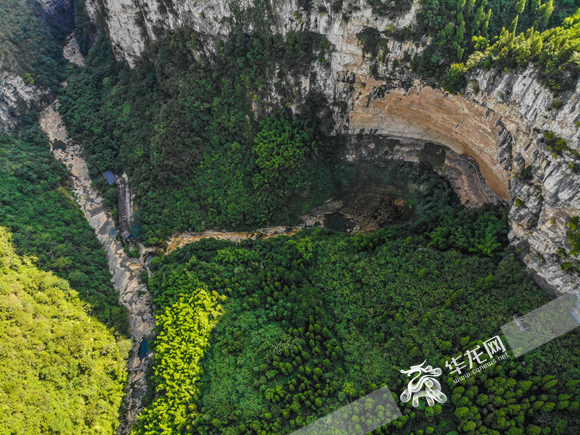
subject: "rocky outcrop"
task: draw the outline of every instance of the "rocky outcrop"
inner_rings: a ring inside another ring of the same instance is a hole
[[[570,149],[578,149],[580,139],[575,123],[578,119],[579,89],[562,97],[563,107],[555,112],[547,109],[554,97],[539,82],[532,67],[521,73],[508,73],[482,70],[472,74],[467,92],[463,95],[453,95],[413,75],[408,62],[426,46],[428,38],[418,42],[387,41],[387,55],[384,59],[370,58],[363,53],[357,34],[366,29],[403,28],[415,20],[416,6],[404,16],[392,20],[375,16],[367,5],[343,2],[342,10],[321,12],[316,3],[306,12],[294,2],[266,1],[264,10],[257,10],[253,2],[205,1],[104,0],[107,26],[117,57],[134,64],[148,44],[168,30],[186,25],[206,36],[208,41],[226,37],[232,22],[243,24],[248,30],[262,26],[283,34],[291,30],[311,30],[325,35],[334,46],[329,69],[317,63],[309,75],[298,79],[301,95],[312,91],[324,94],[329,102],[346,111],[335,110],[336,133],[364,133],[445,145],[453,151],[447,163],[448,174],[464,185],[482,185],[479,196],[498,197],[511,204],[511,241],[522,248],[522,256],[541,285],[557,294],[570,292],[576,285],[576,277],[565,273],[559,267],[561,260],[557,252],[569,252],[566,224],[571,216],[580,214],[579,177],[570,168],[571,153],[554,158],[540,139],[544,130],[552,131],[568,141]],[[513,178],[523,165],[534,167],[531,180],[523,183]],[[484,178],[477,178],[476,165]]]
[[[17,61],[10,52],[0,53],[1,66],[0,75],[0,132],[8,132],[17,126],[22,115],[30,110],[43,110],[53,99],[50,89],[34,85],[31,77],[25,78],[28,71],[22,71]],[[30,14],[39,16],[39,24],[49,28],[54,25],[65,34],[71,32],[74,27],[74,8],[72,0],[39,0],[28,3]],[[3,57],[8,54],[8,58]]]
[[[366,3],[351,4],[345,1],[341,12],[318,12],[318,5],[313,2],[309,13],[292,1],[275,0],[264,3],[262,10],[250,0],[239,1],[227,0],[210,0],[201,2],[194,0],[170,0],[166,1],[148,0],[103,0],[104,9],[108,29],[115,52],[119,59],[125,59],[131,66],[135,63],[144,50],[147,44],[155,40],[167,30],[187,26],[202,34],[223,37],[231,31],[232,23],[242,24],[249,31],[255,28],[266,27],[274,32],[284,34],[291,30],[310,30],[326,35],[330,42],[337,46],[343,61],[347,63],[361,55],[356,43],[352,45],[352,36],[366,27],[373,27],[383,30],[387,26],[403,27],[413,23],[417,6],[413,6],[409,13],[395,20],[374,16],[371,9]]]
[[[71,33],[67,38],[65,45],[63,49],[63,57],[72,63],[78,66],[83,67],[85,66],[85,61],[84,57],[81,52],[79,45],[73,33]]]
[[[42,101],[50,96],[50,90],[44,88],[40,88],[26,83],[24,79],[18,75],[8,72],[0,72],[0,131],[6,132],[14,128],[20,121],[21,113],[26,110],[42,107]]]
[[[465,154],[459,154],[441,145],[417,139],[397,138],[376,134],[359,134],[348,136],[342,156],[347,162],[354,162],[358,160],[364,160],[376,162],[387,160],[400,160],[417,163],[422,162],[428,163],[441,175],[448,179],[464,205],[468,207],[479,207],[486,203],[505,204],[505,200],[492,190],[482,175],[478,164],[474,159]]]

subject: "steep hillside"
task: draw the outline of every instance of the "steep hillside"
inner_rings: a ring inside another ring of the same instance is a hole
[[[38,110],[47,105],[54,97],[54,93],[64,77],[65,60],[61,52],[66,37],[74,27],[74,6],[72,0],[23,1],[15,0],[1,0],[0,5],[0,131],[7,131],[15,127],[26,113]]]
[[[124,369],[130,342],[116,340],[111,330],[89,314],[88,307],[66,281],[52,274],[39,270],[30,259],[16,254],[8,231],[0,226],[0,355],[0,434],[111,434],[116,430],[126,377]]]

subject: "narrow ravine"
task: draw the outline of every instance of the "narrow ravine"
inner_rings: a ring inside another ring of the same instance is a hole
[[[124,435],[128,433],[138,414],[142,409],[142,401],[147,389],[145,371],[151,365],[153,353],[144,351],[148,339],[152,336],[155,325],[155,317],[150,295],[146,287],[139,281],[138,276],[144,269],[141,261],[126,256],[123,243],[117,240],[117,232],[113,218],[102,205],[103,199],[92,185],[87,165],[82,156],[82,149],[69,139],[64,123],[58,111],[57,102],[53,102],[40,116],[40,125],[49,138],[54,156],[66,165],[71,175],[72,187],[76,200],[106,253],[114,287],[119,292],[119,300],[129,311],[129,330],[133,343],[128,362],[129,375],[125,401],[126,410],[117,433]],[[69,38],[63,52],[68,60],[80,66],[84,66],[84,60],[78,49],[78,45],[73,36]]]

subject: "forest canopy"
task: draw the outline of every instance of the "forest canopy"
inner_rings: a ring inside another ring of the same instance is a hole
[[[9,228],[18,254],[33,257],[38,268],[49,271],[66,280],[78,291],[80,296],[88,305],[95,317],[109,327],[113,327],[120,336],[125,336],[128,332],[127,310],[118,302],[118,295],[112,284],[105,253],[70,191],[67,170],[50,152],[48,140],[34,119],[28,117],[14,133],[0,135],[0,159],[4,165],[0,175],[0,225]]]
[[[424,0],[417,16],[417,24],[402,31],[389,31],[397,38],[420,38],[426,35],[432,36],[431,42],[421,54],[416,54],[411,64],[413,70],[421,75],[438,79],[452,92],[459,92],[466,84],[465,75],[469,69],[482,67],[488,69],[492,67],[507,71],[534,64],[540,72],[539,79],[554,92],[564,92],[574,88],[580,73],[580,32],[577,25],[580,1],[576,0],[509,0],[454,0],[445,2]]]
[[[0,226],[0,434],[112,434],[118,424],[119,410],[124,393],[123,389],[126,379],[125,363],[131,344],[130,340],[116,341],[114,334],[98,320],[89,316],[86,305],[65,280],[51,273],[39,270],[29,258],[16,254],[8,229]]]
[[[293,236],[237,243],[206,239],[152,261],[153,277],[147,282],[160,308],[160,334],[155,340],[154,384],[151,401],[132,433],[141,435],[190,433],[197,434],[287,434],[386,384],[394,394],[404,417],[373,433],[405,434],[447,434],[460,433],[577,435],[580,425],[578,415],[580,398],[578,329],[516,359],[511,357],[455,384],[445,362],[501,333],[500,326],[513,320],[512,312],[529,312],[550,300],[525,273],[521,263],[512,256],[499,261],[484,255],[463,254],[454,248],[441,252],[429,246],[429,237],[400,234],[391,229],[367,235],[350,236],[314,228]],[[415,408],[398,397],[409,380],[398,371],[425,361],[443,369],[443,392],[450,398],[445,404]],[[195,339],[182,340],[194,330],[200,331]],[[215,334],[207,333],[215,324]]]
[[[76,139],[83,142],[96,184],[102,189],[108,205],[115,211],[115,189],[110,189],[99,175],[106,170],[127,171],[136,194],[135,203],[137,207],[135,231],[146,244],[159,244],[174,232],[215,228],[242,229],[255,228],[270,223],[288,223],[322,201],[334,187],[328,156],[331,151],[321,137],[321,120],[311,111],[301,109],[295,114],[283,113],[300,98],[297,77],[308,72],[312,64],[327,62],[330,44],[322,35],[310,32],[289,32],[285,37],[256,32],[249,34],[236,28],[225,42],[219,41],[216,54],[204,49],[205,40],[190,29],[181,29],[167,35],[151,46],[141,63],[131,72],[114,61],[109,42],[103,36],[88,56],[88,68],[78,71],[70,78],[60,106],[65,119]],[[252,108],[254,104],[264,104],[274,91],[279,96],[281,108],[274,109],[268,120],[258,120]],[[271,162],[277,140],[284,141],[284,153]],[[286,137],[271,137],[285,130]]]

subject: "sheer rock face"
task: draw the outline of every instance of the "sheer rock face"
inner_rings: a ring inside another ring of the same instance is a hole
[[[30,109],[40,110],[47,107],[53,97],[49,89],[29,84],[21,75],[22,71],[18,72],[18,65],[10,65],[7,69],[0,69],[0,132],[8,132],[18,125],[23,111]],[[39,13],[40,23],[45,26],[56,25],[66,33],[71,32],[74,27],[74,8],[71,0],[38,0],[38,8],[34,10]],[[32,3],[32,7],[37,6]]]
[[[548,130],[567,140],[571,149],[579,149],[579,131],[576,126],[580,90],[559,97],[565,104],[557,111],[547,110],[553,99],[551,92],[540,84],[532,67],[519,74],[484,70],[473,73],[465,95],[452,95],[430,83],[421,80],[410,71],[408,60],[427,45],[427,38],[419,43],[388,41],[388,56],[384,62],[377,62],[375,74],[371,74],[371,60],[365,58],[356,34],[369,26],[382,31],[387,26],[401,28],[415,21],[415,7],[406,15],[393,20],[373,15],[371,9],[362,4],[355,12],[346,3],[341,12],[319,13],[317,4],[307,13],[294,2],[275,1],[267,3],[267,11],[256,11],[260,17],[271,16],[270,27],[274,32],[285,33],[291,30],[311,30],[325,35],[334,46],[329,69],[316,63],[308,77],[298,79],[301,95],[314,91],[324,94],[330,103],[343,110],[333,109],[336,125],[334,133],[369,133],[404,139],[413,139],[445,145],[456,153],[476,162],[489,187],[495,194],[511,204],[511,241],[523,248],[522,256],[542,286],[557,294],[568,293],[576,287],[574,276],[565,274],[559,267],[561,260],[555,253],[560,249],[569,250],[566,224],[571,216],[580,214],[580,179],[568,166],[574,157],[568,152],[555,158],[542,140],[542,132]],[[116,55],[133,66],[146,46],[167,30],[187,25],[205,37],[208,49],[217,38],[224,38],[231,28],[229,17],[240,23],[234,12],[254,7],[251,2],[231,3],[226,0],[157,2],[153,0],[103,0],[106,21]],[[514,174],[531,165],[533,169],[526,181],[515,179]],[[345,10],[350,19],[343,20]],[[273,91],[272,102],[277,99]]]
[[[20,121],[20,111],[24,106],[28,109],[33,108],[40,108],[43,97],[50,94],[50,90],[27,84],[22,77],[14,73],[0,71],[0,132],[6,132],[17,126]]]

